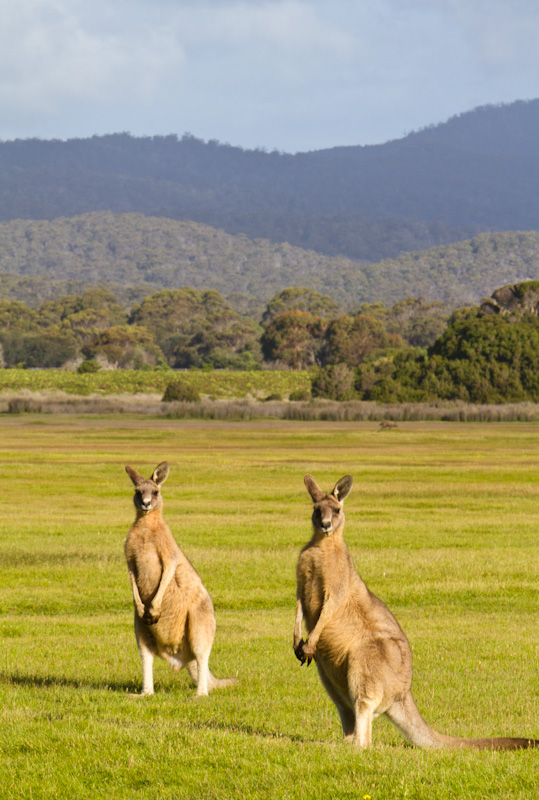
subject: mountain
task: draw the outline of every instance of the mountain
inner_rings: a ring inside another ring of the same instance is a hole
[[[281,289],[292,286],[304,286],[335,298],[344,310],[353,311],[365,302],[393,303],[406,297],[424,296],[428,300],[439,300],[452,307],[476,303],[501,285],[539,278],[539,232],[521,233],[484,233],[462,242],[412,253],[404,253],[398,258],[367,264],[340,257],[330,257],[286,244],[278,244],[262,239],[252,240],[243,235],[231,235],[203,224],[141,215],[100,212],[49,221],[13,221],[0,224],[0,299],[19,299],[35,307],[47,299],[68,293],[80,293],[95,283],[110,288],[127,307],[162,288],[217,289],[242,314],[260,316],[267,302]]]
[[[333,256],[338,255],[360,261],[373,261],[470,238],[482,231],[539,230],[539,99],[503,105],[482,107],[398,140],[375,146],[340,147],[294,155],[276,152],[249,151],[212,141],[203,142],[189,135],[136,138],[124,133],[64,141],[18,140],[0,143],[0,219],[49,220],[100,211],[119,213],[139,212],[144,215],[205,223],[232,233],[292,244]]]

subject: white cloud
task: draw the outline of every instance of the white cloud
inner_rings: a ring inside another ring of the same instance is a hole
[[[510,4],[496,0],[168,0],[0,0],[0,101],[3,110],[0,136],[81,136],[116,130],[130,130],[136,134],[192,131],[196,135],[249,146],[264,145],[292,150],[351,143],[382,141],[484,103],[539,96],[539,3],[516,0]]]
[[[4,13],[0,38],[0,99],[6,116],[16,112],[29,116],[53,114],[71,101],[104,103],[147,97],[167,75],[172,67],[183,63],[183,54],[167,28],[155,26],[152,30],[126,24],[122,30],[110,20],[99,28],[94,24],[85,24],[85,13],[78,8],[76,3],[46,2],[42,0],[19,0],[14,4],[9,4],[9,13]]]

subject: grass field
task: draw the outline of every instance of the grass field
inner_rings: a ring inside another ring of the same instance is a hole
[[[536,798],[539,793],[539,752],[425,752],[409,746],[384,718],[375,721],[373,750],[359,753],[342,743],[338,717],[320,684],[314,666],[300,668],[291,650],[295,597],[295,564],[300,547],[310,536],[310,503],[301,479],[308,470],[328,489],[345,473],[353,473],[356,485],[346,503],[345,535],[358,569],[372,590],[389,604],[412,642],[415,668],[414,696],[426,720],[441,732],[467,736],[506,735],[539,736],[539,426],[532,423],[489,424],[401,423],[396,431],[377,432],[376,423],[217,422],[0,414],[0,467],[2,491],[0,611],[0,783],[3,798],[173,799],[328,798]],[[173,673],[161,660],[155,664],[156,694],[150,698],[129,697],[140,688],[141,672],[132,626],[132,603],[122,544],[134,516],[126,462],[147,474],[164,458],[171,463],[171,474],[164,487],[165,515],[180,545],[193,561],[214,599],[218,628],[210,665],[216,676],[239,675],[239,684],[198,701],[186,672]]]
[[[279,394],[288,396],[291,392],[299,390],[310,391],[310,380],[308,371],[294,370],[283,371],[273,370],[240,371],[222,370],[184,370],[180,371],[164,370],[147,371],[129,370],[101,370],[96,373],[81,374],[67,370],[55,369],[0,369],[0,392],[13,391],[47,392],[58,391],[82,396],[120,394],[134,395],[144,393],[162,395],[169,382],[180,379],[201,394],[220,398],[254,396],[264,397],[270,394]]]

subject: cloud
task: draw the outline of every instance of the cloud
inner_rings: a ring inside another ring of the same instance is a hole
[[[249,146],[263,145],[290,150],[386,140],[481,104],[539,96],[539,54],[535,37],[539,26],[539,4],[518,0],[508,5],[500,0],[335,0],[91,0],[0,0],[3,21],[0,30],[0,100],[3,109],[0,138],[29,135],[67,137],[122,130],[149,134],[191,131],[196,135]]]
[[[71,101],[106,103],[130,96],[144,97],[151,93],[172,67],[176,68],[183,61],[183,54],[166,26],[147,27],[127,22],[121,27],[119,17],[111,16],[105,5],[102,15],[90,18],[83,4],[36,0],[22,0],[8,5],[3,1],[7,12],[3,16],[0,52],[0,98],[6,117],[11,113],[33,116],[53,114]]]

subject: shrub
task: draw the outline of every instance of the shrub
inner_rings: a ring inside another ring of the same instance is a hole
[[[7,366],[20,365],[26,368],[57,368],[76,356],[78,351],[78,345],[75,337],[70,331],[64,332],[50,329],[42,333],[25,333],[6,331],[2,331],[2,343],[5,362]]]
[[[355,375],[344,363],[340,363],[322,368],[315,374],[311,380],[311,389],[312,397],[323,398],[342,401],[345,400],[351,400],[357,397],[354,387]]]
[[[307,401],[311,399],[311,393],[306,389],[299,389],[292,391],[289,395],[289,400],[294,401]]]
[[[94,359],[87,359],[78,366],[77,371],[79,374],[83,374],[94,373],[101,369],[101,365]]]
[[[167,384],[162,400],[164,402],[172,402],[176,401],[189,402],[200,402],[200,395],[197,389],[183,380],[181,379],[177,379]]]

